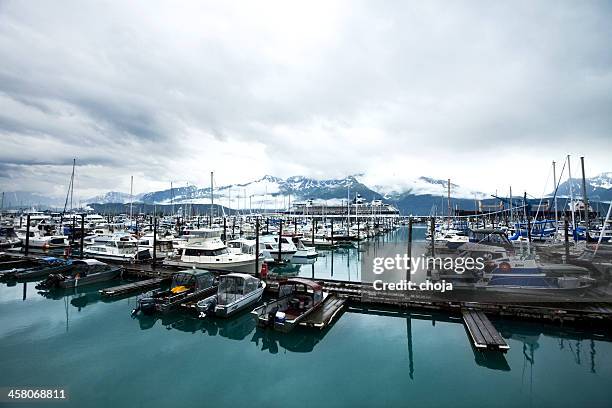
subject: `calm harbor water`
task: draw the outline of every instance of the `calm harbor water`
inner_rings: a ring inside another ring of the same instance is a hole
[[[45,297],[34,290],[34,283],[12,285],[0,284],[0,387],[53,387],[66,389],[70,399],[55,405],[98,407],[121,404],[135,407],[182,406],[267,406],[271,407],[314,406],[452,406],[571,407],[576,406],[609,407],[612,400],[612,343],[609,338],[591,333],[538,324],[501,320],[492,320],[512,348],[506,355],[474,353],[460,320],[445,315],[350,309],[330,328],[323,332],[299,329],[287,335],[257,329],[247,313],[230,320],[197,320],[180,313],[157,318],[130,318],[130,312],[135,304],[135,297],[111,301],[100,300],[95,286]],[[334,278],[357,280],[360,272],[356,249],[334,253]],[[314,264],[315,278],[331,277],[331,253]],[[311,277],[313,265],[301,265],[298,274]],[[384,239],[404,239],[405,232],[400,230]]]

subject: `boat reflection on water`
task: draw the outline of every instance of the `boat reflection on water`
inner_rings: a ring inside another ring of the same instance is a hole
[[[199,319],[190,315],[178,311],[174,311],[163,315],[149,315],[139,314],[134,317],[139,322],[140,330],[148,330],[155,326],[159,320],[162,326],[168,330],[177,330],[189,333],[204,333],[210,336],[215,336],[219,335],[226,338],[234,340],[244,340],[253,330],[256,324],[249,312],[241,313],[230,319],[224,319],[212,317],[205,319]]]
[[[228,339],[241,341],[246,339],[252,334],[249,341],[255,344],[260,350],[275,354],[283,349],[287,351],[301,353],[313,351],[315,347],[328,332],[332,325],[323,330],[315,330],[300,327],[290,333],[281,333],[256,327],[256,322],[247,310],[229,319],[214,318],[198,319],[180,312],[174,312],[164,315],[146,315],[140,314],[135,316],[141,330],[148,330],[154,327],[159,320],[160,326],[168,330],[177,330],[188,333],[202,333],[211,336],[220,336]]]
[[[540,341],[542,337],[558,338],[558,349],[568,353],[568,358],[572,359],[577,365],[587,364],[591,373],[597,373],[596,350],[596,341],[612,341],[612,333],[604,331],[598,332],[592,327],[588,328],[588,332],[578,328],[539,324],[527,322],[505,321],[494,321],[496,326],[504,338],[522,343],[522,350],[525,367],[528,363],[532,370],[536,362],[536,352],[540,346]]]
[[[277,354],[281,349],[292,352],[299,353],[305,353],[312,352],[315,347],[330,330],[332,326],[328,326],[325,330],[316,330],[299,327],[288,333],[282,333],[278,331],[259,327],[256,327],[253,335],[251,339],[261,351],[266,351],[272,354]]]

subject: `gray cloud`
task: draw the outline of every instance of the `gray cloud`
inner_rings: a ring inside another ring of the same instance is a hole
[[[511,2],[507,3],[441,2],[331,2],[301,4],[195,3],[179,7],[165,3],[42,3],[7,1],[0,3],[0,152],[1,188],[47,192],[67,182],[72,157],[79,157],[82,194],[126,188],[130,175],[136,175],[138,191],[165,186],[171,179],[202,183],[211,169],[232,183],[269,173],[285,177],[295,173],[326,178],[361,172],[378,174],[378,178],[412,176],[457,177],[459,183],[483,190],[524,182],[524,188],[541,189],[550,160],[562,160],[566,153],[587,156],[590,172],[609,171],[612,123],[612,8],[608,2]],[[516,166],[518,157],[530,166]]]

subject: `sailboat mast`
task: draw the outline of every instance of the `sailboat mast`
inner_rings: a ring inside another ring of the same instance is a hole
[[[552,163],[553,169],[552,168],[553,172],[554,194],[554,201],[555,221],[555,228],[557,232],[558,230],[558,217],[557,196],[557,188],[556,167],[556,163],[554,160]],[[556,240],[556,235],[555,238]]]
[[[131,176],[130,191],[130,220],[134,219],[133,218],[133,176]]]
[[[586,236],[586,238],[588,242],[589,232],[589,228],[590,224],[589,219],[589,208],[587,195],[586,188],[585,174],[584,163],[584,158],[582,155],[580,158],[581,162],[582,176],[582,182],[583,198],[585,210],[586,233],[585,238]]]
[[[572,219],[572,232],[575,228],[575,218],[573,198],[573,192],[572,179],[571,172],[570,155],[567,155],[568,171],[569,183],[570,203]]]
[[[210,183],[211,201],[211,206],[210,210],[211,224],[212,226],[212,219],[214,215],[213,211],[214,203],[213,181],[213,176],[214,174],[211,170],[210,179]]]
[[[174,216],[174,197],[173,186],[173,182],[171,181],[171,200],[171,204],[172,216]]]
[[[448,215],[448,219],[447,226],[448,224],[448,229],[450,229],[451,219],[451,200],[450,196],[451,184],[451,180],[449,177],[447,185],[447,195]]]
[[[510,185],[509,191],[510,199],[509,203],[510,215],[510,223],[513,224],[513,199],[512,192],[512,188]]]
[[[70,191],[70,204],[71,212],[73,209],[73,196],[74,184],[74,180],[75,168],[76,160],[74,157],[73,161],[73,165],[72,172],[71,181],[70,186],[71,184]]]

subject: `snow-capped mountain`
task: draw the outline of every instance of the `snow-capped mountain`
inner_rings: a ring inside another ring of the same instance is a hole
[[[424,176],[414,179],[407,179],[385,186],[377,185],[372,188],[384,195],[386,199],[397,200],[405,196],[431,195],[432,196],[447,196],[448,192],[448,180],[436,179]],[[451,197],[455,198],[476,199],[481,199],[488,198],[487,194],[453,183],[451,179]]]
[[[591,200],[604,201],[612,200],[612,172],[605,172],[593,177],[585,179],[588,198]],[[571,183],[572,192],[575,198],[582,198],[582,180],[578,178],[572,178]],[[558,196],[566,197],[570,195],[570,183],[568,179],[559,185]],[[554,191],[549,194],[552,196]]]
[[[284,179],[267,175],[259,179],[248,183],[219,186],[215,186],[213,193],[215,203],[234,208],[286,208],[290,202],[310,200],[335,204],[347,199],[349,193],[352,200],[356,193],[369,200],[381,198],[381,195],[359,182],[354,175],[339,179],[318,180],[300,176],[295,176]],[[138,201],[150,204],[208,204],[212,201],[210,188],[199,188],[193,185],[142,194]]]
[[[93,197],[88,199],[83,202],[88,203],[98,203],[102,204],[113,203],[128,203],[131,201],[129,200],[138,201],[142,195],[136,195],[132,198],[129,193],[125,193],[121,192],[112,191],[104,194]]]

